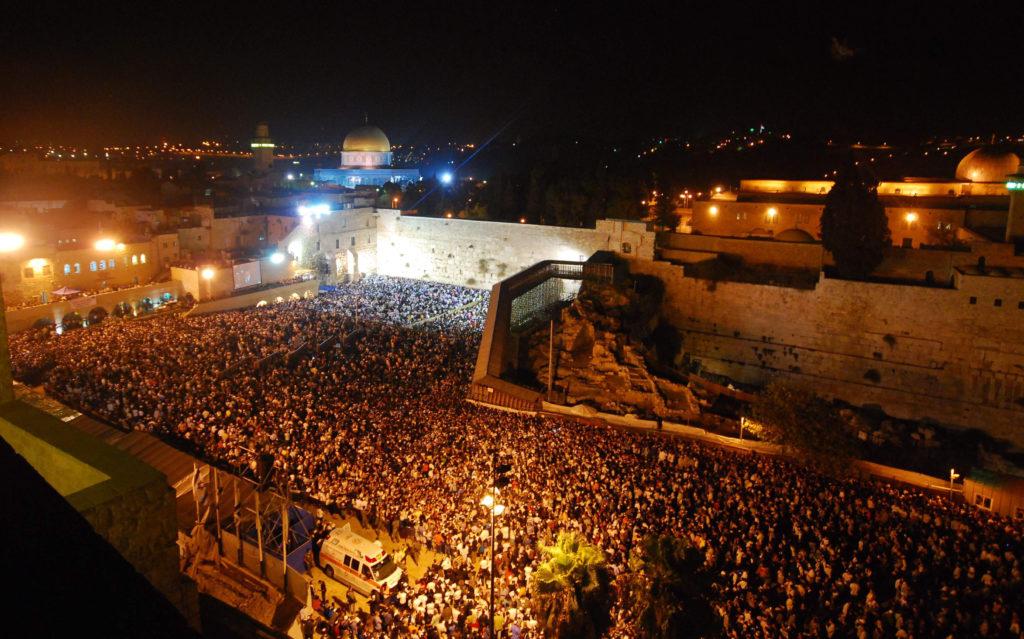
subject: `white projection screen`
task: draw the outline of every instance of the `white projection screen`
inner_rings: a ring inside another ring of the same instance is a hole
[[[261,284],[261,274],[259,261],[255,261],[243,264],[237,264],[233,266],[234,290],[255,286]]]

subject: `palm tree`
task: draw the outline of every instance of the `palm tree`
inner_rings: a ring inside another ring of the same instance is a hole
[[[623,577],[621,595],[622,604],[635,620],[638,629],[644,637],[663,639],[711,637],[717,635],[720,621],[702,594],[707,591],[707,581],[700,572],[704,562],[702,554],[684,539],[668,536],[648,536],[643,541],[638,553],[635,548],[631,553],[629,563],[631,573]]]
[[[595,638],[603,635],[610,625],[611,578],[606,559],[600,548],[587,542],[578,532],[564,532],[559,534],[555,545],[549,547],[541,545],[539,549],[548,558],[534,573],[531,585],[532,603],[546,636],[562,638]]]

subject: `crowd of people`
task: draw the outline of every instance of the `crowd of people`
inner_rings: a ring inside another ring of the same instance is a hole
[[[434,282],[370,275],[354,282],[341,285],[326,295],[319,295],[314,302],[315,307],[352,317],[394,325],[423,326],[432,331],[459,331],[480,332],[486,319],[489,295],[482,291]]]
[[[784,460],[730,451],[694,442],[553,417],[489,410],[465,401],[487,297],[478,291],[430,283],[372,277],[314,298],[255,309],[196,317],[169,316],[145,322],[111,321],[61,335],[33,330],[10,337],[15,375],[26,375],[46,365],[46,388],[51,395],[116,424],[166,435],[201,455],[244,472],[255,472],[260,454],[271,453],[280,476],[315,502],[357,515],[378,530],[412,529],[416,545],[436,558],[424,578],[402,584],[365,615],[340,614],[327,632],[353,636],[456,637],[486,635],[489,611],[484,586],[492,569],[487,511],[479,504],[489,485],[492,450],[511,462],[511,483],[498,498],[506,509],[495,532],[496,628],[513,639],[541,636],[529,602],[529,579],[541,559],[537,544],[551,544],[559,531],[578,531],[603,549],[614,576],[629,572],[629,554],[648,534],[685,537],[704,553],[709,600],[721,619],[723,636],[740,638],[925,637],[1021,637],[1023,527],[958,502],[892,486],[818,475]],[[623,606],[613,606],[611,637],[638,635]]]

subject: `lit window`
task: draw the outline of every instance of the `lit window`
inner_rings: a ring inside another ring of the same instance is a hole
[[[140,259],[141,263],[144,264],[146,263],[147,257],[146,259],[146,254],[141,254]]]
[[[138,263],[138,257],[137,255],[133,255],[132,254],[131,261],[133,265],[137,265]]]
[[[67,275],[71,273],[71,265],[69,264],[65,264],[63,270],[64,270],[64,274]]]
[[[98,264],[99,270],[106,270],[106,261],[104,260],[99,260]]]
[[[112,258],[108,260],[108,267],[110,268],[114,268],[115,266],[115,260]]]
[[[93,272],[97,271],[97,262],[95,261],[91,261],[90,264],[90,271],[94,271]]]
[[[78,274],[81,273],[80,263],[75,263],[74,266],[74,273]]]

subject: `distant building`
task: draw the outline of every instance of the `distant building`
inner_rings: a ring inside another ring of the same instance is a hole
[[[273,170],[274,154],[275,145],[269,134],[269,128],[267,122],[262,122],[257,125],[255,136],[251,141],[251,146],[253,158],[253,168],[258,172],[268,172]]]
[[[351,132],[344,140],[341,165],[339,169],[315,169],[314,179],[318,182],[352,188],[363,185],[380,186],[387,183],[402,184],[417,181],[421,179],[418,169],[400,169],[391,167],[393,157],[389,140],[380,128],[368,124]]]
[[[902,181],[887,181],[879,183],[877,192],[887,214],[893,246],[907,248],[917,248],[923,245],[946,245],[955,239],[1003,241],[1006,236],[1010,198],[1009,181],[1021,162],[1017,153],[992,147],[981,147],[966,155],[958,165],[954,179],[906,178]],[[781,241],[805,241],[820,238],[820,219],[826,196],[834,183],[829,180],[754,179],[741,181],[739,192],[714,195],[711,200],[694,202],[691,226],[693,233],[722,236],[771,238]],[[795,229],[803,233],[786,233]]]

